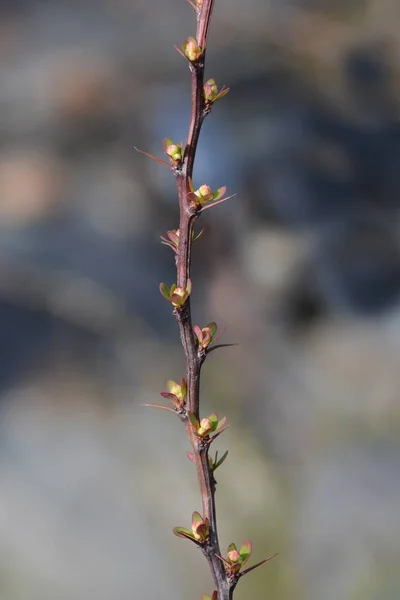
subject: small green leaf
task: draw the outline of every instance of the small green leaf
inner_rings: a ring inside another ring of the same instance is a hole
[[[180,386],[181,388],[181,393],[184,399],[186,397],[187,393],[187,384],[185,379],[183,378],[182,377]]]
[[[214,201],[218,200],[224,196],[227,188],[225,187],[227,186],[224,186],[220,188],[213,193],[212,198]]]
[[[232,551],[237,550],[236,544],[232,543],[228,546],[227,553],[228,553]]]
[[[168,300],[170,300],[171,294],[170,290],[166,284],[164,283],[160,283],[159,290],[160,288],[160,293]]]
[[[176,382],[172,380],[168,380],[166,386],[167,384],[167,389],[168,389],[170,393],[176,394],[177,388],[178,387],[179,387]]]
[[[164,149],[165,151],[168,147],[169,146],[174,145],[174,143],[172,139],[168,138],[164,138],[163,143]]]
[[[222,464],[225,460],[228,454],[228,450],[227,450],[220,459],[216,462],[214,466],[214,470],[218,468],[218,467],[222,465]]]
[[[230,90],[230,88],[228,87],[226,88],[224,88],[219,92],[214,100],[214,102],[220,99],[226,95]]]
[[[192,523],[197,522],[203,522],[203,517],[201,516],[199,512],[195,511],[192,515]]]
[[[242,560],[242,564],[245,564],[250,557],[252,552],[252,543],[249,539],[240,546],[239,551]]]
[[[218,414],[214,413],[213,413],[209,415],[208,419],[210,420],[213,430],[215,430],[219,424],[218,423]]]
[[[227,417],[225,416],[219,421],[216,429],[217,431],[223,428],[226,423],[227,419]]]
[[[217,324],[214,322],[210,322],[207,326],[211,331],[212,338],[213,337],[214,337],[217,331]]]
[[[196,541],[194,536],[192,532],[189,530],[185,528],[181,527],[176,527],[173,529],[173,533],[178,537],[189,539],[192,541]]]

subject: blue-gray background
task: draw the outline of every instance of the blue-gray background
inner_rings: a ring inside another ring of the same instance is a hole
[[[206,214],[204,237],[196,243],[193,269],[195,322],[204,325],[212,319],[228,329],[224,339],[241,345],[211,355],[205,367],[202,386],[204,410],[228,415],[231,426],[219,442],[231,452],[218,477],[218,504],[222,545],[253,539],[255,561],[277,551],[279,557],[240,583],[237,600],[397,600],[400,596],[400,448],[400,261],[399,238],[400,178],[400,6],[397,0],[217,0],[211,31],[207,76],[233,88],[204,124],[194,184],[227,185],[236,198]],[[189,525],[191,512],[201,508],[194,469],[185,456],[187,442],[181,424],[168,413],[142,408],[145,402],[158,402],[166,381],[183,375],[183,358],[171,309],[157,292],[159,281],[173,283],[173,254],[159,243],[159,236],[178,225],[174,183],[167,171],[134,151],[134,145],[162,156],[162,138],[184,139],[188,122],[189,76],[186,64],[172,47],[195,32],[193,12],[184,0],[1,0],[0,11],[0,600],[188,600],[213,591],[209,573],[197,549],[171,535],[173,525]]]

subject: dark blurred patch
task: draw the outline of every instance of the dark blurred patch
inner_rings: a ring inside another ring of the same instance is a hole
[[[398,119],[399,100],[396,93],[391,46],[385,42],[372,40],[351,47],[343,54],[342,71],[348,103],[332,102],[321,87],[315,87],[312,80],[298,75],[295,67],[288,62],[244,87],[256,111],[263,112],[263,117],[257,116],[259,126],[264,128],[265,140],[255,127],[252,142],[257,156],[244,169],[246,190],[250,192],[253,214],[257,218],[293,229],[311,230],[316,242],[304,270],[309,272],[299,285],[295,281],[287,299],[293,321],[306,323],[323,314],[324,310],[353,312],[372,316],[390,308],[398,301],[400,288],[400,260],[396,229],[399,223],[400,193],[400,123]],[[265,102],[262,109],[260,97]]]
[[[44,368],[53,370],[58,360],[67,365],[80,365],[80,368],[93,368],[93,358],[98,358],[102,348],[101,339],[97,334],[74,325],[52,315],[46,310],[35,310],[23,305],[12,304],[2,301],[0,305],[0,357],[0,395],[16,384],[22,381],[31,374]]]
[[[280,308],[280,319],[284,326],[288,331],[301,332],[303,329],[313,325],[321,318],[327,314],[326,304],[323,299],[314,286],[310,285],[310,282],[299,278],[296,282],[292,284]]]
[[[330,311],[357,314],[367,317],[374,317],[393,307],[400,299],[400,249],[395,226],[376,217],[363,218],[333,226],[327,230],[323,230],[301,274],[291,285],[284,304],[283,318],[290,327],[306,326]]]
[[[0,19],[4,18],[15,17],[19,16],[23,13],[27,11],[30,7],[32,3],[28,0],[0,0]]]
[[[392,225],[381,223],[378,217],[365,222],[348,223],[336,233],[322,238],[316,249],[316,279],[323,295],[333,307],[356,312],[367,315],[379,313],[390,308],[398,301],[400,290],[400,252],[395,230]]]
[[[393,81],[393,70],[389,55],[389,48],[382,42],[372,42],[367,45],[359,46],[350,49],[344,59],[343,67],[345,80],[350,94],[356,103],[359,110],[366,113],[376,121],[380,119],[384,121],[395,118],[397,101],[394,94]]]

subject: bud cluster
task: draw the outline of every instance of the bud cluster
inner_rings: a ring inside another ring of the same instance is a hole
[[[183,157],[184,149],[182,143],[178,144],[174,143],[170,138],[164,138],[163,144],[165,153],[169,158],[171,163],[173,167],[178,167],[182,161]]]
[[[180,235],[179,229],[175,229],[167,231],[167,238],[160,236],[162,241],[161,243],[169,247],[176,253],[178,249],[179,245],[179,233]],[[196,236],[193,230],[191,236],[193,242],[197,241],[204,232],[204,227]]]
[[[182,43],[182,48],[184,56],[192,63],[197,63],[203,55],[203,50],[198,44],[194,37],[190,37]]]
[[[207,417],[203,418],[199,421],[193,413],[189,412],[188,414],[191,422],[194,428],[195,433],[198,437],[209,441],[210,443],[219,435],[226,429],[226,417],[223,417],[220,421],[216,413],[212,413]],[[210,435],[216,433],[211,439]]]
[[[172,530],[176,536],[185,538],[190,540],[200,545],[204,544],[208,540],[209,536],[209,518],[202,519],[204,518],[197,512],[193,512],[192,517],[192,523],[191,530],[183,527],[176,527]]]
[[[189,180],[189,186],[190,190],[188,194],[188,197],[192,202],[195,207],[200,208],[205,204],[211,201],[216,201],[221,199],[224,195],[226,191],[226,186],[219,188],[214,192],[209,185],[204,184],[200,186],[196,191],[194,187],[192,180]]]
[[[223,97],[229,92],[230,88],[223,86],[220,91],[215,80],[211,78],[204,84],[203,89],[203,98],[206,105],[206,111],[209,112],[212,104]]]
[[[220,556],[219,557],[224,563],[226,572],[230,580],[238,580],[238,578],[243,576],[274,558],[276,554],[272,555],[267,558],[244,570],[242,570],[252,554],[252,542],[248,539],[238,549],[234,543],[233,543],[228,546],[226,559]]]
[[[186,380],[182,377],[180,384],[178,384],[172,380],[167,381],[167,386],[168,392],[161,392],[160,395],[170,400],[174,406],[177,412],[182,412],[184,408],[186,399],[187,391],[187,385]]]
[[[222,329],[220,333],[216,336],[217,330],[217,324],[214,322],[210,322],[206,327],[202,329],[197,325],[194,326],[193,329],[198,347],[202,350],[205,350],[214,342],[224,333],[225,329]]]
[[[237,575],[242,567],[246,564],[250,557],[252,552],[252,544],[250,540],[248,540],[241,545],[238,550],[236,546],[233,542],[228,547],[226,560],[224,560],[226,566],[226,570],[232,575]]]
[[[160,291],[163,296],[176,308],[182,308],[186,302],[191,292],[191,283],[190,278],[187,283],[186,289],[181,288],[174,284],[169,288],[165,283],[160,283]]]

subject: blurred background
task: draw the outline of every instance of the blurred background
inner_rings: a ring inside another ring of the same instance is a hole
[[[194,249],[194,322],[204,326],[211,320],[228,329],[223,341],[241,344],[212,354],[203,369],[203,410],[227,414],[232,427],[217,441],[231,453],[218,474],[218,507],[222,546],[252,538],[255,561],[279,551],[277,559],[240,582],[235,598],[298,600],[397,600],[400,596],[400,401],[400,41],[400,3],[393,0],[217,0],[211,29],[207,75],[233,88],[205,122],[195,173],[195,185],[228,186],[235,199],[206,213],[200,225],[207,230]],[[189,526],[191,511],[201,509],[195,471],[185,454],[189,447],[182,425],[172,415],[142,407],[145,402],[159,402],[166,379],[180,380],[185,365],[171,308],[157,291],[159,281],[174,282],[173,252],[161,245],[158,237],[178,225],[175,185],[168,171],[134,151],[134,145],[162,157],[162,138],[186,139],[190,86],[187,66],[172,47],[195,32],[194,14],[183,0],[0,0],[0,600],[196,599],[214,589],[206,565],[196,548],[170,534],[175,525]]]

